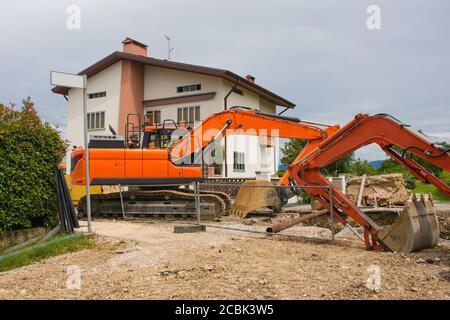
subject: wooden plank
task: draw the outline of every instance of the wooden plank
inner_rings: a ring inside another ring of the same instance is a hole
[[[358,195],[357,202],[357,207],[361,207],[362,203],[361,205],[363,194],[364,189],[365,185],[366,175],[365,173],[362,177],[362,179]]]

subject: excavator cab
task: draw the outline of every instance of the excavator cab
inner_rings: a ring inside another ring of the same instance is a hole
[[[125,141],[126,147],[131,148],[156,149],[167,149],[181,137],[186,134],[187,131],[183,123],[177,125],[175,121],[171,119],[167,119],[160,123],[156,123],[146,115],[143,124],[141,124],[141,118],[140,114],[127,114],[127,122],[125,126]]]

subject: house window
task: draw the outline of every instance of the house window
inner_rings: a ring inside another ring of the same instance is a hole
[[[200,106],[189,106],[191,107],[186,107],[178,108],[177,111],[177,119],[178,123],[182,122],[182,121],[186,122],[186,124],[191,126],[200,121]]]
[[[95,112],[87,113],[88,130],[100,130],[105,128],[105,112],[103,111],[101,112]]]
[[[181,86],[177,87],[177,93],[189,92],[193,91],[197,91],[201,90],[201,84],[195,84],[191,85]]]
[[[244,172],[245,170],[245,154],[242,152],[236,152],[235,150],[234,154],[233,171],[238,172]]]
[[[159,110],[150,110],[152,111],[147,111],[145,115],[145,122],[149,125],[156,125],[161,123],[161,111]]]
[[[106,97],[106,91],[102,91],[104,92],[100,92],[92,93],[88,94],[89,99],[94,99],[99,98]]]

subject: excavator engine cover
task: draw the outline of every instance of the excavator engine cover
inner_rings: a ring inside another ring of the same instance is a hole
[[[392,224],[380,230],[376,235],[379,240],[391,250],[395,252],[413,252],[435,247],[439,238],[439,226],[435,211],[431,197],[423,194],[418,197],[414,193],[405,203],[404,208],[400,216],[396,218]]]
[[[281,210],[281,201],[275,186],[270,181],[260,180],[248,180],[241,184],[241,186],[236,196],[235,201],[231,209],[231,214],[244,218],[250,212],[256,209],[266,207],[270,207],[277,211]]]

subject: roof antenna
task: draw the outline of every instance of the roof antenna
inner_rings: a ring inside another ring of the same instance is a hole
[[[171,39],[168,35],[164,35],[165,39],[166,38],[168,42],[168,59],[170,62],[171,58],[171,52],[175,49],[171,47]]]

